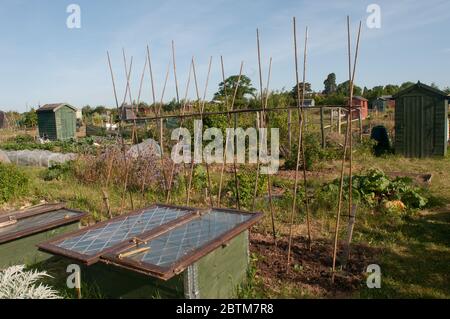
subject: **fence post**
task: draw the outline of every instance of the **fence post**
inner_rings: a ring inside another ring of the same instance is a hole
[[[330,131],[333,132],[334,118],[334,110],[333,108],[329,109],[331,110],[330,113]]]
[[[338,109],[338,134],[341,135],[341,131],[342,119],[341,120],[342,114],[340,106]]]
[[[320,109],[320,116],[321,132],[322,144],[322,148],[324,148],[326,147],[325,138],[324,121],[324,108],[323,105]]]
[[[288,109],[288,142],[289,150],[289,154],[291,153],[292,143],[291,125],[291,118],[292,114],[291,113],[291,109]]]
[[[261,124],[260,119],[260,113],[258,112],[256,112],[256,122],[257,128],[260,128],[261,125],[259,124]]]
[[[362,143],[363,139],[363,129],[362,112],[360,107],[359,109],[359,127],[360,143]]]

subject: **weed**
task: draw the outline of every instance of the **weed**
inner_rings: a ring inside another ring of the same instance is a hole
[[[0,203],[7,202],[14,197],[18,197],[27,193],[29,184],[29,179],[27,175],[20,169],[14,165],[6,165],[0,163]]]

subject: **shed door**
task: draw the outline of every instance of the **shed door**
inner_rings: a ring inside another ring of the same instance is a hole
[[[435,114],[437,102],[434,98],[428,97],[424,97],[423,118],[423,142],[424,156],[432,156],[434,153],[436,145],[435,132],[436,123],[435,118],[436,120],[436,114]]]
[[[423,142],[422,135],[423,137],[422,116],[422,96],[409,96],[404,98],[404,138],[405,136],[404,145],[404,152],[406,156],[411,157],[420,157],[424,156],[423,151]]]

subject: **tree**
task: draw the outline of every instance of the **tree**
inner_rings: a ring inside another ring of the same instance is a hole
[[[20,122],[21,122],[21,124],[28,128],[35,127],[37,126],[38,118],[37,119],[37,114],[34,108],[33,108],[28,112],[26,112],[22,114]]]
[[[256,97],[256,89],[252,85],[250,78],[242,74],[239,84],[236,95],[236,100],[235,105],[242,105],[247,103],[246,96],[250,96],[254,98]],[[225,92],[228,97],[230,102],[233,96],[237,86],[239,77],[238,75],[234,75],[229,77],[223,82],[219,83],[219,87],[218,91],[214,95],[214,100],[224,101],[225,97]]]
[[[408,88],[414,85],[415,85],[415,83],[408,81],[409,82],[405,82],[401,84],[400,89],[401,90],[407,89]]]
[[[82,113],[84,116],[88,116],[92,114],[93,112],[93,110],[90,105],[87,105],[82,108]]]
[[[327,95],[333,94],[335,93],[337,89],[336,78],[336,74],[334,73],[330,73],[324,82],[325,89],[324,89],[323,93]]]
[[[107,113],[107,111],[106,107],[102,106],[97,106],[93,111],[92,113],[97,113],[102,115]]]
[[[376,86],[371,89],[365,90],[364,95],[364,97],[370,101],[371,102],[373,101],[384,94],[384,87],[382,86]]]
[[[430,86],[435,89],[439,90],[439,86],[434,82],[432,82]]]
[[[299,93],[301,98],[302,94],[303,88],[303,82],[299,82],[298,84],[298,88],[295,84],[291,91],[291,95],[294,100],[297,101],[297,93]],[[311,85],[310,83],[306,82],[305,85],[305,97],[312,92]]]
[[[394,95],[399,92],[400,87],[397,85],[389,84],[384,87],[384,95]]]
[[[349,81],[345,81],[337,86],[337,88],[336,92],[341,95],[345,95],[348,96],[349,94]],[[361,95],[362,93],[362,89],[356,85],[354,83],[353,90],[353,95],[356,96]]]
[[[181,103],[178,103],[176,99],[175,98],[170,101],[170,102],[163,105],[163,110],[166,112],[171,112],[181,108]]]

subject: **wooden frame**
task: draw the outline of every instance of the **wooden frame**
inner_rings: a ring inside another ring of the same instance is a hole
[[[20,231],[13,232],[6,234],[0,235],[0,244],[31,235],[75,222],[79,221],[88,214],[82,211],[72,209],[68,209],[64,203],[57,204],[51,204],[34,207],[24,211],[15,211],[0,217],[0,222],[8,221],[11,217],[19,221],[31,217],[63,209],[72,212],[78,213],[78,215],[73,216],[69,218],[63,218],[51,222],[46,224],[28,228]]]
[[[253,213],[230,209],[218,208],[211,208],[203,211],[204,214],[210,211],[216,211],[234,214],[240,214],[253,215],[250,219],[236,226],[215,239],[197,248],[172,264],[168,267],[163,267],[148,263],[135,261],[129,258],[118,258],[118,255],[129,249],[135,247],[130,244],[119,247],[102,256],[100,261],[108,264],[112,264],[116,266],[148,275],[164,280],[168,280],[177,275],[183,272],[186,268],[217,248],[225,244],[244,231],[252,226],[263,217],[263,213]],[[162,234],[158,234],[157,236],[142,237],[144,241],[149,241],[155,238]],[[181,225],[178,225],[166,230],[164,233],[176,227]]]
[[[166,228],[176,226],[188,220],[194,219],[199,210],[191,208],[185,207],[159,204],[155,204],[141,209],[135,210],[131,212],[96,224],[90,227],[82,229],[56,237],[46,242],[39,244],[38,247],[40,250],[55,254],[64,256],[83,263],[89,266],[99,261],[100,257],[104,254],[114,250],[124,245],[130,244],[128,240],[125,241],[103,250],[96,254],[92,255],[87,255],[75,252],[58,246],[58,244],[70,237],[73,237],[81,234],[89,230],[92,230],[100,228],[109,223],[122,220],[132,216],[138,215],[146,210],[161,207],[189,210],[191,213],[173,220],[165,224],[159,226],[140,235],[140,237],[147,236],[151,236],[152,234],[159,235],[165,232]]]
[[[102,222],[90,227],[66,234],[62,235],[51,240],[38,245],[39,249],[51,253],[64,256],[71,259],[81,262],[88,266],[93,264],[99,261],[108,264],[110,264],[136,272],[155,277],[163,280],[167,280],[182,272],[190,265],[197,261],[204,256],[231,240],[242,232],[249,228],[262,218],[263,214],[247,212],[232,209],[216,208],[201,209],[179,206],[160,204],[156,204],[145,208],[133,211],[127,214]],[[97,229],[112,221],[122,220],[128,217],[137,215],[149,209],[158,207],[163,207],[188,210],[190,213],[187,214],[139,235],[139,241],[147,242],[156,238],[180,226],[198,218],[211,211],[215,211],[224,212],[232,214],[240,214],[251,215],[250,219],[238,225],[211,241],[197,248],[182,258],[176,261],[170,267],[162,267],[147,263],[136,262],[129,258],[118,259],[118,255],[134,247],[135,243],[129,239],[105,249],[94,255],[86,255],[56,246],[60,243],[68,238],[78,235],[89,230]]]

